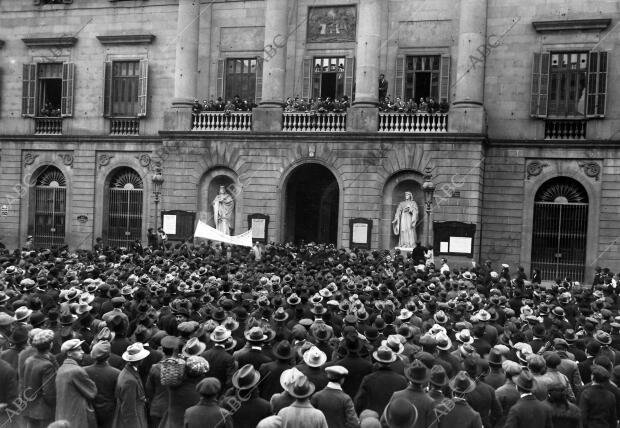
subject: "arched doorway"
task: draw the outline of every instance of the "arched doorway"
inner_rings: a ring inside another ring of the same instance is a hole
[[[537,191],[534,202],[531,265],[533,269],[540,269],[543,280],[554,280],[558,278],[569,278],[575,281],[583,281],[585,273],[588,219],[588,194],[582,185],[574,179],[566,177],[556,177],[545,182]]]
[[[297,243],[304,242],[329,243],[337,244],[338,236],[338,222],[340,190],[336,178],[328,168],[316,163],[308,163],[297,167],[293,170],[288,178],[285,189],[284,241]]]
[[[40,248],[51,248],[60,246],[65,243],[66,223],[66,180],[64,174],[57,168],[53,166],[46,166],[38,175],[35,180],[35,185],[34,192],[31,193],[31,206],[35,209],[31,212],[30,221],[30,228],[35,247]]]
[[[110,247],[128,247],[137,239],[142,239],[143,195],[143,181],[139,174],[131,168],[123,167],[113,171],[107,179],[104,205],[106,212],[104,216],[104,239]]]

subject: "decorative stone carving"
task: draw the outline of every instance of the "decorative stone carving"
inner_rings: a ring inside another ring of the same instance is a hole
[[[113,157],[115,157],[113,155],[105,153],[101,154],[100,154],[98,158],[98,164],[99,168],[101,168],[108,165]]]
[[[151,158],[148,154],[144,153],[137,156],[136,157],[138,160],[141,166],[145,168],[150,169],[152,162]]]
[[[69,153],[60,153],[58,156],[60,157],[64,165],[67,166],[71,167],[73,164],[74,159],[73,154]]]
[[[545,167],[549,166],[548,164],[543,162],[537,161],[533,161],[528,164],[526,169],[527,175],[527,179],[540,175]]]
[[[579,165],[584,171],[584,172],[588,177],[593,178],[598,182],[601,171],[601,166],[596,162],[590,161],[586,161],[588,162],[580,162]]]
[[[27,166],[33,165],[36,159],[39,155],[28,152],[24,156],[24,165]]]

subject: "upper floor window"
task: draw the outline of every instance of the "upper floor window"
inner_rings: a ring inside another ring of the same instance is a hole
[[[74,63],[37,63],[37,64],[23,64],[22,115],[26,117],[69,117],[73,115],[73,99],[75,72]]]
[[[398,55],[396,63],[393,93],[391,98],[395,100],[399,98],[404,102],[412,100],[419,102],[422,98],[426,103],[431,99],[438,104],[442,102],[449,103],[449,94],[450,88],[449,84],[450,74],[450,55],[445,54],[443,55]]]
[[[324,99],[329,98],[333,100],[345,97],[352,101],[353,94],[354,58],[342,56],[325,56],[304,60],[303,69],[303,75],[302,98],[320,98]]]
[[[259,105],[262,95],[262,63],[255,57],[249,58],[231,58],[223,59],[218,61],[217,87],[217,96],[225,100],[231,100],[237,96],[242,100],[246,100],[250,103],[254,102]]]
[[[564,52],[535,53],[532,76],[531,115],[535,117],[573,118],[596,117],[604,117],[606,100],[607,70],[608,56],[607,52],[568,51]]]
[[[108,117],[145,117],[147,112],[148,65],[147,60],[121,60],[119,61],[109,61],[105,63],[104,115]]]

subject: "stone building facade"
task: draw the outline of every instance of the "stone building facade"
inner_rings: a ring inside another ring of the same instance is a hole
[[[615,267],[619,260],[616,225],[620,210],[616,179],[620,166],[618,146],[620,84],[611,78],[620,64],[614,49],[619,38],[615,23],[620,17],[616,2],[567,0],[542,4],[509,0],[259,0],[254,1],[130,0],[123,1],[65,0],[63,4],[29,0],[0,3],[0,241],[12,248],[23,244],[27,235],[34,235],[35,245],[67,245],[71,248],[91,248],[97,236],[114,245],[127,245],[137,238],[145,241],[147,228],[162,224],[162,213],[176,218],[177,239],[190,235],[198,219],[213,224],[212,200],[222,184],[235,200],[234,234],[247,230],[253,219],[264,220],[266,241],[322,241],[345,247],[393,248],[399,242],[391,227],[397,205],[410,190],[420,210],[416,230],[420,242],[434,244],[436,256],[446,256],[451,265],[484,260],[541,269],[546,280],[561,276],[589,280],[596,265]],[[451,103],[448,114],[378,112],[378,74],[386,75],[390,97],[406,99],[428,96]],[[346,96],[354,101],[346,113],[320,114],[284,112],[282,106],[288,97]],[[258,104],[251,112],[192,114],[192,101],[234,97],[238,93]],[[156,205],[152,177],[161,171],[164,182]],[[422,188],[430,182],[436,187],[430,205]]]

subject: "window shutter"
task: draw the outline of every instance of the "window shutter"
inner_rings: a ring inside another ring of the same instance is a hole
[[[217,97],[221,97],[224,98],[224,88],[225,66],[225,61],[223,60],[218,60],[217,65],[217,84],[216,89]]]
[[[354,85],[355,67],[355,57],[347,57],[345,60],[345,79],[344,92],[348,97],[351,103],[353,100],[354,94],[353,89]]]
[[[440,102],[445,98],[448,103],[450,100],[450,87],[449,83],[450,77],[450,69],[451,59],[450,54],[445,54],[441,56],[440,73],[439,102]]]
[[[262,100],[262,95],[263,73],[263,63],[262,58],[257,59],[256,72],[255,95],[255,104],[259,105]]]
[[[538,117],[543,118],[547,116],[548,86],[549,84],[549,75],[550,53],[534,53],[532,77],[531,98],[530,115],[533,117]]]
[[[61,117],[72,117],[74,108],[74,95],[75,73],[75,64],[71,63],[63,63],[62,74],[62,83],[61,106]]]
[[[104,64],[104,92],[103,96],[104,104],[104,117],[110,117],[112,112],[112,62],[107,60]]]
[[[37,75],[36,64],[23,64],[23,73],[22,80],[23,78],[22,97],[22,116],[27,117],[35,117],[36,101],[36,91]]]
[[[587,91],[587,117],[594,118],[599,118],[604,117],[605,113],[607,84],[608,58],[608,52],[590,52],[589,57],[589,65]]]
[[[147,113],[148,89],[148,60],[144,59],[140,61],[139,89],[138,96],[138,117],[146,117]]]
[[[311,96],[312,69],[312,59],[304,59],[302,65],[303,80],[302,81],[302,91],[301,98],[308,100]]]
[[[405,55],[398,55],[396,59],[396,63],[394,85],[394,93],[392,99],[399,97],[404,100],[405,90],[404,92],[405,78]]]

